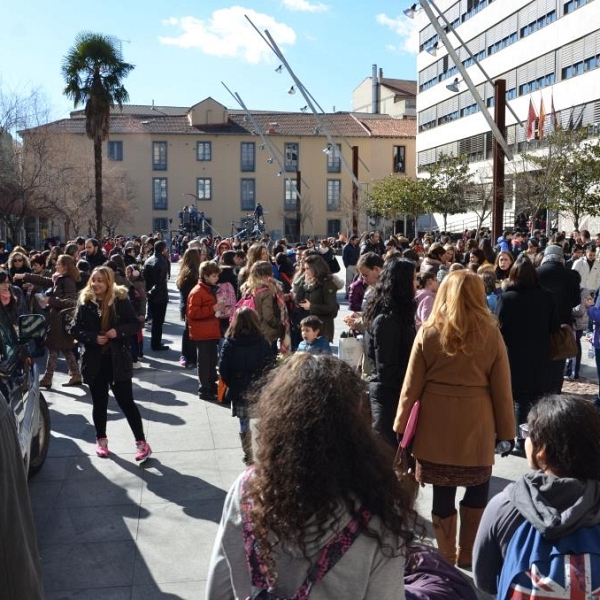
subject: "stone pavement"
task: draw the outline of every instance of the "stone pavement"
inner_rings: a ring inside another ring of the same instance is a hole
[[[91,400],[86,388],[60,388],[67,378],[65,370],[55,376],[55,388],[44,393],[49,403],[52,422],[52,437],[48,458],[41,472],[30,481],[30,489],[40,548],[47,600],[151,600],[155,599],[196,600],[203,598],[208,562],[226,492],[243,467],[237,431],[237,419],[231,418],[228,408],[198,400],[196,373],[179,367],[181,324],[178,313],[178,296],[172,278],[163,341],[171,346],[170,352],[149,352],[149,335],[145,341],[147,350],[143,369],[134,372],[134,394],[140,408],[153,455],[142,468],[134,462],[134,440],[125,419],[112,398],[109,405],[108,435],[111,452],[110,459],[99,459],[94,452],[95,437],[91,416]],[[508,483],[527,471],[526,461],[515,457],[498,459],[493,472],[492,493],[497,493]],[[431,490],[425,487],[417,504],[420,512],[429,522]],[[336,322],[336,335],[343,330],[342,318],[348,311],[343,304]],[[581,373],[595,379],[595,368],[586,364]]]

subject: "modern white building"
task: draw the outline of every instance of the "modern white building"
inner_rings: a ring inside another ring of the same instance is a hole
[[[540,140],[526,141],[526,126],[530,98],[538,115],[543,97],[547,129],[550,125],[549,115],[554,107],[557,118],[562,127],[588,127],[592,136],[597,137],[600,124],[600,0],[438,0],[434,3],[446,17],[451,27],[439,18],[470,77],[493,117],[494,88],[457,38],[455,31],[492,80],[506,79],[506,98],[523,123],[522,128],[510,112],[506,113],[507,141],[514,154],[540,146]],[[493,137],[487,122],[424,11],[420,10],[416,15],[420,29],[419,35],[417,116],[418,120],[417,149],[417,168],[423,173],[442,154],[467,154],[473,170],[490,170]],[[455,230],[474,226],[467,215],[450,216]],[[588,221],[581,226],[600,231],[600,223]],[[446,89],[458,77],[458,94]],[[507,191],[507,211],[511,210],[509,189]],[[511,168],[507,163],[507,175]]]

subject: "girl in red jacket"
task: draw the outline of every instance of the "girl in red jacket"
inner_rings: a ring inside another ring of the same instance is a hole
[[[220,319],[214,314],[218,311],[224,309],[223,305],[217,302],[216,294],[220,268],[216,263],[206,261],[201,263],[199,271],[200,280],[190,293],[187,300],[186,316],[189,329],[189,338],[196,343],[197,353],[197,370],[199,382],[198,395],[201,400],[216,401],[217,385],[218,342],[221,337]]]

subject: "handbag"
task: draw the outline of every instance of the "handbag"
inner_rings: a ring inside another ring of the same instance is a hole
[[[573,357],[577,355],[577,347],[575,338],[572,327],[567,324],[562,324],[557,332],[550,334],[550,360],[553,361],[564,360]]]
[[[342,332],[338,345],[338,357],[355,369],[359,369],[362,361],[363,353],[363,345],[362,340],[358,339],[351,330],[348,332]]]
[[[394,461],[394,470],[398,478],[405,486],[414,501],[418,493],[419,485],[415,478],[416,462],[412,454],[412,444],[416,430],[421,403],[418,399],[413,405],[408,420],[402,439],[399,444]]]

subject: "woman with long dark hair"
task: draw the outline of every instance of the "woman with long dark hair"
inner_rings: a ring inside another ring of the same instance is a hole
[[[513,441],[515,428],[507,352],[495,318],[488,309],[482,280],[476,274],[464,269],[450,272],[439,287],[431,315],[417,332],[403,384],[394,429],[399,435],[404,433],[412,409],[417,400],[422,401],[414,441],[413,454],[416,459],[416,477],[419,482],[433,484],[432,524],[441,554],[450,562],[466,568],[471,565],[472,548],[479,521],[487,502],[496,441]],[[460,505],[459,551],[457,556],[456,534],[457,528],[456,493],[458,485],[467,489]]]
[[[317,315],[323,322],[322,335],[332,343],[334,336],[334,320],[337,315],[339,308],[337,301],[337,288],[332,278],[331,271],[323,258],[316,254],[310,254],[303,259],[303,274],[294,280],[293,287],[295,302],[303,311],[302,318],[309,315]]]
[[[199,278],[199,269],[201,262],[201,255],[199,250],[194,248],[188,248],[179,261],[179,272],[176,281],[176,285],[179,290],[180,296],[180,317],[184,324],[181,348],[180,365],[186,368],[194,368],[196,364],[196,344],[189,339],[189,335],[186,316],[187,299],[192,289],[197,285]]]
[[[416,277],[415,265],[412,261],[394,258],[386,262],[377,281],[373,294],[369,296],[363,318],[365,326],[367,355],[370,367],[369,388],[373,428],[392,446],[397,446],[396,437],[393,428],[401,388],[415,335],[415,316],[416,306],[415,299]]]
[[[352,368],[336,357],[298,353],[270,373],[262,384],[255,408],[257,438],[254,467],[240,476],[229,491],[214,545],[207,581],[206,598],[212,600],[248,597],[253,586],[268,587],[281,596],[292,597],[315,565],[324,546],[341,538],[334,554],[345,554],[312,589],[311,599],[373,599],[399,600],[405,596],[403,580],[406,547],[414,538],[413,530],[416,517],[412,496],[400,483],[393,473],[391,453],[368,426],[365,384]],[[247,553],[263,581],[259,582],[251,574],[246,563]]]
[[[520,256],[510,270],[508,282],[503,293],[498,296],[496,310],[500,325],[500,330],[507,348],[510,367],[512,393],[514,402],[516,426],[525,423],[531,406],[543,395],[550,392],[552,388],[550,352],[550,334],[559,330],[559,321],[552,293],[542,288],[539,283],[535,267],[527,256]],[[524,457],[524,441],[517,437],[515,450]],[[523,340],[536,340],[534,349]]]

